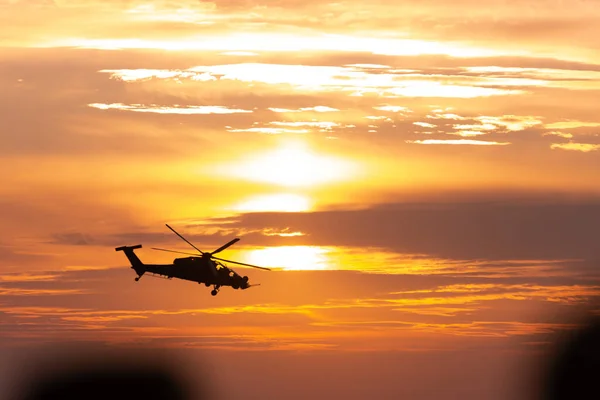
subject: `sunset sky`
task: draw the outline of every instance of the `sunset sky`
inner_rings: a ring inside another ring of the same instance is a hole
[[[223,398],[245,398],[249,390],[260,398],[297,398],[516,399],[524,395],[529,362],[546,351],[551,336],[577,326],[570,316],[600,297],[600,8],[597,0],[556,0],[286,1],[0,0],[0,352],[13,356],[26,347],[56,341],[138,345],[202,351],[216,382],[237,382],[221,388]],[[272,272],[234,268],[262,286],[239,292],[226,287],[214,298],[203,284],[143,276],[139,283],[118,246],[143,244],[137,253],[145,263],[169,263],[178,256],[149,249],[193,250],[165,227],[167,222],[203,250],[211,251],[237,236],[242,239],[221,256],[276,269]]]

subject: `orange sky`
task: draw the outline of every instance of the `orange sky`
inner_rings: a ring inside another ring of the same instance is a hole
[[[295,363],[295,372],[285,376],[275,368],[272,377],[281,380],[281,390],[244,378],[259,394],[276,397],[314,375],[307,366],[318,362],[337,372],[324,396],[363,398],[364,391],[390,399],[404,393],[416,399],[437,398],[423,381],[435,369],[438,388],[459,397],[509,396],[493,382],[515,364],[540,350],[548,334],[571,328],[567,316],[599,295],[600,157],[600,24],[600,8],[592,1],[408,1],[330,2],[192,1],[0,0],[0,230],[0,330],[6,351],[50,340],[138,343],[159,347],[206,349],[236,376],[251,364],[270,369],[278,363]],[[277,268],[274,272],[238,269],[263,285],[243,292],[224,289],[214,299],[207,288],[188,282],[145,278],[137,284],[124,256],[113,247],[143,243],[138,253],[145,262],[171,262],[174,255],[152,251],[151,247],[191,250],[163,226],[168,222],[203,250],[215,249],[235,236],[243,239],[223,253],[229,258]],[[479,374],[482,384],[475,388],[455,376],[452,365],[462,356],[468,371]],[[399,390],[384,368],[366,366],[388,362],[411,382]],[[498,362],[498,368],[483,368],[476,360],[485,354]],[[352,390],[342,383],[350,379],[364,379]],[[379,386],[364,377],[380,372]],[[315,393],[298,391],[299,399]]]

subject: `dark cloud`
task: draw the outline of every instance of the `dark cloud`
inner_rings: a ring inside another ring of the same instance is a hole
[[[258,230],[267,228],[306,232],[307,236],[288,238],[287,243],[318,245],[369,247],[379,247],[402,253],[425,254],[438,257],[458,259],[563,259],[571,258],[600,259],[600,248],[596,242],[600,225],[600,204],[598,200],[566,202],[556,203],[552,201],[541,202],[493,201],[488,202],[421,204],[387,204],[363,210],[349,211],[327,211],[307,213],[257,213],[241,215],[229,228]],[[250,234],[244,240],[250,244],[272,242],[276,239],[264,238],[259,234]]]
[[[65,233],[61,234],[54,234],[54,243],[72,245],[89,245],[93,244],[93,239],[90,235],[79,233]]]

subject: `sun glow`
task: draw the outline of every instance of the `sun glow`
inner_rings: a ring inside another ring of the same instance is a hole
[[[218,172],[251,181],[262,182],[288,187],[307,187],[347,179],[355,172],[354,165],[349,161],[330,156],[318,155],[309,148],[307,144],[299,142],[289,142],[280,148],[270,152],[264,153],[241,162],[241,164],[223,166],[218,168]]]
[[[234,206],[233,210],[241,212],[304,212],[309,211],[312,207],[310,200],[304,196],[293,194],[275,194],[271,195],[256,196],[242,202]]]
[[[328,263],[329,259],[328,255],[329,251],[325,248],[314,246],[281,246],[279,247],[262,248],[251,250],[242,254],[243,262],[245,262],[271,268],[282,268],[288,270],[323,270],[328,269]]]

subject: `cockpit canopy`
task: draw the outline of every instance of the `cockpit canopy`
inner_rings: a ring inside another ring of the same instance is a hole
[[[173,264],[176,265],[188,265],[195,264],[199,263],[202,259],[199,257],[183,257],[185,258],[180,258],[174,259]]]

